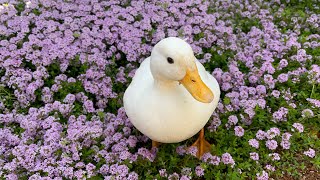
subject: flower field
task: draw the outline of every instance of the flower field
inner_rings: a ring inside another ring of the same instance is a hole
[[[251,1],[243,0],[181,1],[103,0],[0,0],[0,179],[127,179],[131,180],[140,179],[259,179],[300,179],[306,176],[307,180],[320,178],[320,41],[320,4],[315,0],[306,0],[302,2],[297,0]],[[122,101],[123,95],[140,63],[150,55],[153,46],[162,39],[170,36],[180,37],[190,43],[197,58],[218,81],[221,89],[221,100],[205,128],[205,137],[213,146],[212,151],[204,155],[200,160],[195,157],[197,149],[187,149],[197,137],[175,144],[163,144],[158,148],[151,148],[151,140],[133,127],[124,110]]]

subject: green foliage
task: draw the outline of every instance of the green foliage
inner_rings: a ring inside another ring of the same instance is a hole
[[[25,9],[26,4],[22,1],[19,2],[19,3],[15,5],[15,9],[19,12],[17,13],[20,17],[22,11],[26,10]]]
[[[0,85],[0,102],[3,102],[5,107],[10,110],[13,109],[14,104],[12,104],[16,101],[16,97],[14,95],[13,89]],[[0,108],[0,112],[2,111]]]

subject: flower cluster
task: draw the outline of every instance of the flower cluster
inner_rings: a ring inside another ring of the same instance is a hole
[[[311,158],[317,158],[319,149],[316,137],[313,132],[319,130],[317,122],[320,112],[320,65],[319,61],[320,33],[320,16],[315,11],[320,8],[317,4],[295,11],[301,6],[290,6],[290,2],[264,1],[218,0],[214,1],[188,0],[145,1],[93,0],[74,1],[64,0],[51,1],[45,0],[12,0],[0,1],[0,179],[39,179],[43,178],[72,179],[100,178],[109,179],[157,179],[161,178],[176,179],[208,178],[213,179],[226,179],[230,176],[222,173],[232,171],[240,177],[243,170],[259,179],[268,179],[281,163],[282,154],[275,153],[281,148],[281,152],[290,154],[294,144],[294,153],[299,152]],[[187,148],[188,142],[182,142],[176,145],[163,145],[159,148],[150,148],[150,139],[136,130],[127,117],[123,107],[122,96],[140,63],[149,56],[153,46],[160,40],[169,36],[175,36],[186,40],[191,46],[196,57],[217,80],[222,91],[220,100],[205,129],[208,141],[214,144],[211,152],[204,154],[200,161],[195,159],[198,148]],[[247,161],[259,167],[259,172],[251,169],[242,162]],[[308,147],[302,147],[297,141],[308,141]]]

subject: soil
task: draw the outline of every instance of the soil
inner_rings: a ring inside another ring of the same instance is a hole
[[[309,167],[308,167],[303,171],[301,171],[302,176],[298,178],[299,179],[297,180],[320,180],[320,171],[311,166]],[[297,178],[294,178],[288,175],[283,176],[285,177],[277,178],[272,178],[270,179],[277,180],[296,180],[298,179]]]

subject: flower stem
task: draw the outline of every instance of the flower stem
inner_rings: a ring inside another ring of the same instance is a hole
[[[310,95],[310,97],[311,99],[314,92],[315,84],[313,83],[312,91]]]

